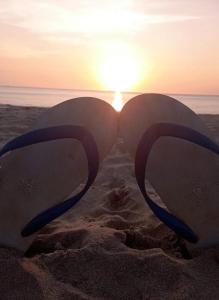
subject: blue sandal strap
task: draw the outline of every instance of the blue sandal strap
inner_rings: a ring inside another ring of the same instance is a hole
[[[81,142],[86,154],[88,162],[88,176],[87,181],[84,187],[80,192],[64,201],[46,210],[39,214],[35,217],[22,229],[21,234],[24,237],[28,236],[34,233],[50,222],[64,213],[72,207],[83,197],[90,187],[94,181],[96,177],[98,171],[99,165],[99,156],[97,146],[95,141],[92,135],[88,130],[83,127],[79,126],[64,125],[62,126],[51,127],[40,129],[34,130],[18,137],[8,142],[0,151],[0,157],[7,153],[7,152],[35,144],[59,139],[75,139]]]
[[[147,203],[156,216],[171,229],[184,238],[193,243],[196,243],[198,240],[198,236],[194,233],[192,229],[181,220],[156,204],[148,195],[145,186],[145,172],[150,152],[155,142],[161,137],[167,136],[174,137],[186,140],[192,143],[196,144],[209,150],[216,154],[219,154],[219,146],[206,136],[190,128],[183,126],[171,123],[156,123],[149,128],[143,135],[141,139],[137,148],[135,160],[135,173],[137,182],[140,189]]]

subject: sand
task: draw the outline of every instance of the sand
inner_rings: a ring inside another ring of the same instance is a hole
[[[0,248],[0,299],[127,299],[219,299],[219,247],[214,247],[193,253],[188,253],[183,242],[154,216],[147,207],[137,187],[135,181],[132,161],[123,144],[122,140],[118,139],[110,154],[105,160],[93,187],[76,207],[63,216],[42,229],[25,255],[15,249]],[[1,145],[26,130],[45,108],[15,107],[1,104],[0,109],[1,132],[0,137]],[[215,138],[219,143],[219,116],[203,115],[203,119],[207,124]],[[160,203],[162,202],[148,183],[151,195]]]

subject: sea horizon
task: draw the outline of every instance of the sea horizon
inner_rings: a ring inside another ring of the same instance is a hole
[[[46,89],[53,90],[57,90],[76,91],[94,92],[109,93],[115,93],[115,91],[111,90],[105,90],[99,89],[101,90],[93,89],[85,89],[71,88],[67,88],[49,87],[34,86],[12,85],[1,85],[0,83],[0,88],[18,88],[37,89],[41,89],[45,90]],[[167,92],[163,91],[165,92],[157,92],[158,94],[172,95],[176,95],[195,96],[218,96],[219,98],[219,94],[213,94],[203,93],[205,94],[197,93],[190,93],[176,92],[178,93]],[[135,94],[153,93],[157,93],[155,92],[157,91],[122,91],[122,93]]]
[[[80,97],[94,97],[102,99],[112,104],[114,98],[115,92],[108,90],[92,90],[61,88],[35,87],[26,86],[4,85],[0,85],[0,104],[24,106],[50,107],[68,99]],[[189,107],[197,113],[204,114],[219,114],[219,95],[210,94],[210,95],[205,94],[167,93],[163,92],[163,94],[170,96],[178,100]],[[127,91],[121,93],[122,97],[123,105],[132,98],[140,94],[142,94],[145,92],[139,92]],[[154,90],[149,92],[154,93]]]

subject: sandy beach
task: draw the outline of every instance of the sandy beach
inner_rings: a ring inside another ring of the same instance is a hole
[[[94,185],[86,195],[76,207],[41,230],[33,243],[25,255],[14,249],[0,248],[0,299],[84,299],[104,299],[108,300],[149,299],[219,299],[219,247],[214,247],[192,253],[188,252],[183,241],[178,239],[176,235],[164,225],[151,213],[139,191],[134,175],[133,162],[126,150],[122,140],[118,139],[111,152],[104,161]],[[2,146],[10,139],[26,131],[45,108],[0,105],[0,145]],[[219,143],[219,115],[200,115],[209,128],[215,140]],[[148,188],[152,197],[162,205],[162,202],[148,182]]]

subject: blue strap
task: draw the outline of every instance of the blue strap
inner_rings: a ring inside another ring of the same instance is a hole
[[[168,123],[158,123],[151,126],[143,135],[140,141],[136,152],[135,163],[135,171],[137,182],[142,193],[147,203],[156,216],[171,229],[184,238],[191,242],[195,243],[199,240],[197,236],[192,229],[181,220],[156,204],[152,200],[147,193],[145,186],[145,172],[150,152],[155,142],[161,137],[167,136],[174,137],[186,140],[190,142],[210,150],[216,154],[219,154],[219,146],[206,136],[192,129],[180,125]]]
[[[63,202],[52,207],[46,210],[39,214],[35,217],[22,229],[21,234],[24,237],[28,236],[34,233],[50,222],[64,213],[69,209],[75,205],[85,194],[88,190],[95,179],[98,171],[99,165],[99,156],[97,147],[94,139],[90,132],[86,129],[80,126],[63,125],[63,126],[50,127],[41,129],[34,130],[18,137],[7,143],[0,151],[0,157],[10,151],[21,148],[38,143],[60,139],[75,139],[81,142],[86,154],[88,162],[88,176],[86,184],[80,192],[74,196],[69,198]]]

